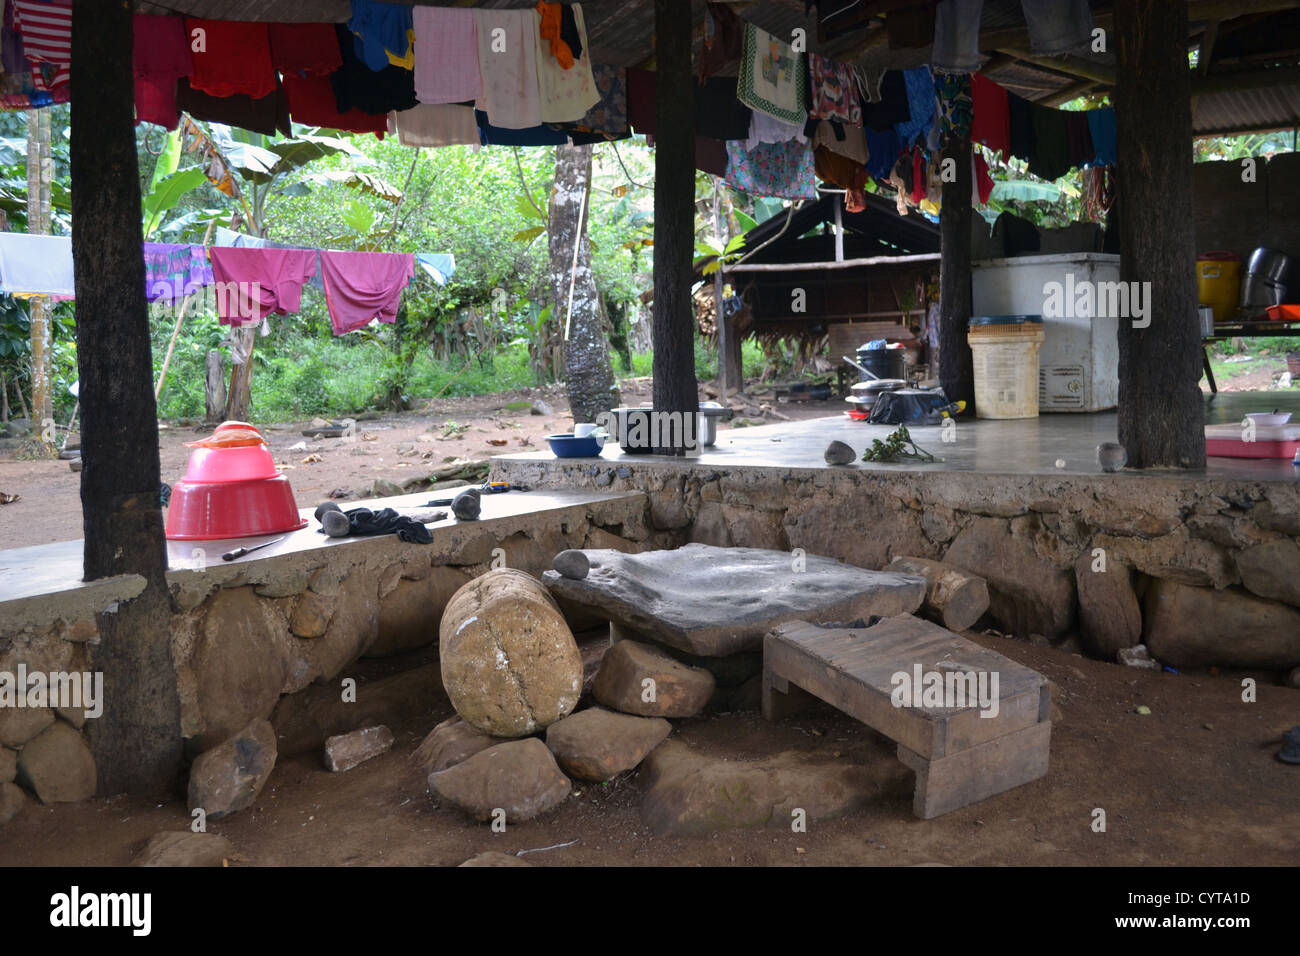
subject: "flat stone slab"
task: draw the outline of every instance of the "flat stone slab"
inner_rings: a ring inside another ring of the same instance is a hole
[[[577,581],[548,570],[543,580],[554,595],[583,606],[624,629],[694,655],[718,657],[762,649],[763,635],[777,624],[797,620],[841,624],[875,615],[886,617],[917,611],[925,597],[926,581],[922,577],[894,572],[868,571],[826,557],[752,548],[724,548],[694,543],[677,549],[628,554],[613,550],[586,550],[591,568],[586,578]]]

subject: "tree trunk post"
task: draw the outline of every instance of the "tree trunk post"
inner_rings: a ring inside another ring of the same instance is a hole
[[[548,210],[548,240],[551,281],[555,302],[554,313],[560,321],[564,337],[563,349],[566,385],[574,424],[596,422],[597,416],[618,405],[618,391],[609,357],[609,347],[604,328],[602,307],[591,263],[591,251],[586,229],[586,212],[589,201],[592,146],[556,146],[555,178]]]
[[[968,138],[952,136],[944,148],[941,161],[945,167],[952,160],[952,175],[944,175],[941,190],[940,231],[941,256],[938,342],[939,346],[938,373],[939,381],[950,401],[967,401],[969,413],[974,411],[974,382],[972,354],[967,341],[967,326],[972,313],[971,269],[971,224],[972,218],[971,145]]]
[[[179,696],[170,635],[171,604],[165,576],[167,556],[159,498],[160,464],[140,219],[141,200],[133,111],[133,77],[130,57],[122,54],[132,49],[132,6],[95,0],[74,0],[71,151],[73,252],[77,279],[77,346],[83,410],[81,492],[84,532],[84,570],[86,581],[123,574],[143,578],[144,591],[96,615],[101,643],[91,647],[90,666],[103,674],[105,697],[103,716],[86,724],[97,767],[99,791],[104,795],[128,791],[162,794],[174,784],[182,756]]]
[[[38,436],[52,452],[53,447],[46,439],[53,425],[52,379],[52,326],[48,296],[40,295],[29,299],[32,398],[31,421],[33,435]],[[53,168],[50,156],[50,119],[47,110],[36,109],[27,111],[27,155],[26,162],[28,186],[27,204],[28,233],[34,235],[48,235],[51,227],[50,193]]]
[[[1131,316],[1119,318],[1118,436],[1132,468],[1201,468],[1205,467],[1204,402],[1199,386],[1202,361],[1194,267],[1196,255],[1192,208],[1193,174],[1190,74],[1186,50],[1188,16],[1186,4],[1154,0],[1117,0],[1113,11],[1119,63],[1114,96],[1117,120],[1119,234],[1121,255],[1120,280],[1129,290]],[[1146,315],[1136,315],[1134,292],[1139,292]]]
[[[257,325],[240,328],[232,328],[230,334],[231,341],[232,369],[224,416],[226,421],[248,421],[251,411],[251,382],[253,355],[256,339]]]
[[[694,328],[693,305],[690,294],[695,232],[694,107],[694,79],[692,71],[692,21],[689,4],[679,0],[655,0],[656,86],[656,119],[654,221],[653,402],[655,411],[698,415],[699,402],[694,363]],[[683,448],[661,448],[662,454],[683,454]]]

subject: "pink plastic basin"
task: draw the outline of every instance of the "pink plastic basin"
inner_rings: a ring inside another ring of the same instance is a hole
[[[222,448],[194,448],[191,454],[184,480],[190,482],[203,482],[214,483],[270,479],[278,475],[271,452],[265,445]]]
[[[176,482],[172,490],[167,516],[166,537],[173,540],[206,540],[247,537],[293,531],[306,526],[307,520],[300,517],[289,481],[281,474],[270,478],[248,481],[194,482],[187,478]]]

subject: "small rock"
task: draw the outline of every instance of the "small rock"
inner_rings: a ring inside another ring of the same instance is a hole
[[[1286,682],[1287,686],[1298,689],[1300,689],[1300,667],[1297,667],[1290,671],[1286,678]]]
[[[433,793],[458,807],[480,822],[492,821],[499,811],[504,811],[506,826],[528,820],[558,805],[570,793],[570,781],[560,770],[547,746],[536,737],[498,744],[446,770],[428,775],[428,786]]]
[[[626,479],[631,477],[633,471],[627,466],[619,466],[615,472],[616,476],[621,479]]]
[[[326,767],[333,772],[347,771],[364,762],[390,750],[395,738],[387,726],[377,725],[326,739],[324,753]]]
[[[1151,659],[1148,649],[1145,644],[1138,644],[1133,647],[1120,649],[1117,655],[1119,663],[1135,668],[1160,671],[1161,667],[1159,663]]]
[[[853,448],[844,442],[836,440],[831,442],[827,447],[824,454],[825,461],[831,465],[848,465],[856,460],[857,454]]]
[[[27,804],[27,798],[22,788],[11,782],[0,783],[0,827],[14,818]]]
[[[17,772],[17,763],[18,755],[16,751],[6,748],[0,747],[0,783],[8,783],[15,780]]]
[[[1098,463],[1104,472],[1109,473],[1117,472],[1124,467],[1127,461],[1126,449],[1119,442],[1101,442],[1096,449]]]
[[[429,733],[411,758],[421,769],[425,775],[446,770],[482,751],[505,741],[479,730],[457,715],[441,722]]]
[[[648,717],[688,717],[699,714],[715,690],[716,680],[709,671],[685,665],[647,644],[623,639],[612,646],[604,655],[593,686],[593,694],[600,703],[625,713]]]
[[[20,747],[28,741],[34,738],[54,722],[54,711],[45,707],[0,707],[0,745],[15,748]]]
[[[164,831],[154,835],[129,864],[134,867],[221,867],[234,853],[234,846],[225,838],[213,833],[203,832],[199,833],[188,831]]]
[[[586,578],[590,569],[590,562],[584,551],[571,549],[563,551],[556,555],[553,561],[553,569],[568,579],[580,580]]]
[[[330,537],[340,538],[349,536],[351,532],[351,521],[341,510],[325,511],[321,519],[322,530]]]
[[[1211,731],[1214,729],[1212,723],[1207,722],[1202,724],[1202,727],[1204,730]]]
[[[459,867],[535,867],[535,865],[517,856],[496,851],[487,851],[469,859],[460,864]]]
[[[341,508],[333,501],[326,500],[317,505],[314,514],[315,518],[319,522],[323,521],[323,516],[328,512],[341,512]]]
[[[376,478],[373,482],[371,490],[371,497],[384,498],[400,496],[405,493],[400,485],[390,480],[382,478]]]
[[[199,756],[191,768],[188,791],[188,805],[190,809],[203,808],[209,819],[218,819],[248,807],[257,797],[274,767],[277,754],[275,732],[267,719],[255,719],[238,734]]]
[[[546,744],[555,756],[561,768],[573,777],[594,782],[605,781],[624,771],[633,769],[671,733],[671,723],[661,718],[638,717],[593,707],[564,718],[547,728]]]
[[[454,516],[461,520],[477,520],[481,513],[481,493],[475,488],[468,488],[456,495],[452,502],[451,509]]]
[[[1152,713],[1151,709],[1145,705],[1140,705],[1135,708],[1135,713],[1139,715],[1148,716]]]
[[[607,470],[601,472],[595,477],[594,484],[598,487],[607,487],[611,485],[613,481],[613,474]]]
[[[539,399],[533,402],[530,407],[530,415],[545,416],[553,416],[555,413],[552,407],[544,401]]]
[[[86,800],[94,795],[97,784],[96,768],[89,746],[79,732],[64,722],[56,721],[24,746],[19,755],[17,780],[34,793],[45,804]]]

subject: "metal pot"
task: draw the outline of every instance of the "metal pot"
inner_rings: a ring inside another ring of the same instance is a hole
[[[1247,309],[1259,309],[1292,301],[1300,297],[1300,264],[1292,257],[1282,252],[1261,247],[1254,250],[1250,258],[1248,268],[1241,287],[1241,307]]]

